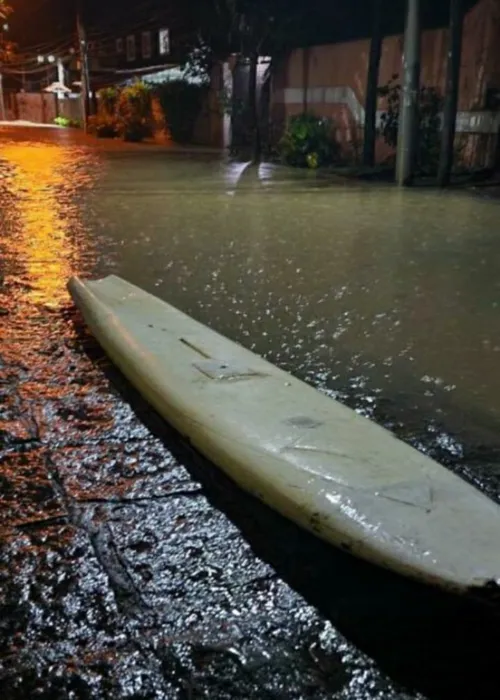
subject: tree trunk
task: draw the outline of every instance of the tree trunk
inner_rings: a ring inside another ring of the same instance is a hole
[[[259,163],[261,159],[261,153],[262,149],[261,144],[260,124],[257,94],[257,77],[258,55],[255,51],[250,55],[249,82],[249,97],[248,101],[249,113],[249,121],[252,146],[252,162]]]
[[[375,163],[376,128],[376,120],[378,96],[378,81],[382,47],[383,36],[382,31],[382,6],[383,0],[374,0],[373,9],[373,19],[366,92],[365,109],[364,135],[363,148],[363,165],[373,167]]]
[[[397,151],[396,176],[398,184],[402,186],[411,184],[415,174],[417,149],[418,145],[418,104],[420,73],[420,0],[407,0],[407,6],[404,45],[402,100],[399,121]]]
[[[438,175],[438,184],[442,187],[449,185],[452,170],[457,111],[459,85],[463,21],[463,11],[462,0],[450,0],[449,43],[446,82],[446,87],[441,138],[441,145]]]

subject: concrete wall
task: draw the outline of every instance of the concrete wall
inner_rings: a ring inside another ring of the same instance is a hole
[[[319,46],[295,50],[275,72],[272,99],[272,120],[280,122],[307,109],[319,115],[334,118],[337,136],[346,151],[358,152],[361,146],[370,40],[363,40],[345,43]],[[461,68],[457,132],[468,141],[466,151],[469,162],[487,165],[495,150],[496,135],[500,126],[500,114],[484,110],[487,88],[500,87],[500,3],[496,0],[482,0],[465,16]],[[422,32],[421,79],[423,85],[444,90],[447,60],[448,30],[444,28]],[[379,85],[385,85],[394,74],[402,74],[403,35],[385,37],[383,44],[379,80]],[[379,160],[387,156],[390,150],[380,141],[377,145],[377,156]],[[383,100],[378,101],[379,117],[384,108]]]
[[[30,121],[37,123],[52,123],[57,115],[56,102],[56,96],[49,93],[37,92],[31,93],[25,92],[23,93],[17,93],[15,110],[17,119]]]
[[[65,117],[69,119],[81,122],[83,120],[81,99],[77,98],[64,98],[59,100],[57,107],[58,111],[58,115]]]
[[[195,126],[194,135],[194,142],[201,145],[220,148],[224,147],[224,116],[222,106],[220,102],[219,93],[223,90],[224,84],[224,66],[221,64],[214,67],[211,78],[211,84]]]
[[[52,124],[57,116],[64,116],[70,119],[81,121],[82,117],[81,110],[81,101],[77,98],[64,98],[59,100],[54,94],[42,92],[7,92],[6,107],[7,115],[9,119],[15,119],[24,120],[36,123]]]

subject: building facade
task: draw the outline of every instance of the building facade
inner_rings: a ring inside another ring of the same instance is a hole
[[[334,119],[337,137],[346,153],[359,151],[362,137],[370,44],[369,38],[355,41],[317,46],[294,50],[274,69],[271,99],[271,119],[277,125],[283,124],[292,115],[307,111]],[[500,3],[496,0],[479,0],[464,17],[459,99],[459,113],[457,119],[457,134],[464,142],[467,165],[491,166],[498,155],[498,134],[500,126]],[[421,39],[421,85],[435,88],[444,95],[448,49],[448,28],[444,27],[423,31]],[[379,86],[386,85],[394,75],[401,75],[403,54],[403,34],[384,37],[379,77]],[[391,155],[391,150],[379,139],[377,146],[377,160],[381,161]],[[378,106],[378,119],[384,110],[384,101],[381,97]]]

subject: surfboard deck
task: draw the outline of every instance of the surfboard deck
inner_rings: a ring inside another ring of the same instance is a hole
[[[190,441],[193,446],[243,488],[292,521],[330,543],[372,563],[410,577],[457,592],[500,586],[500,508],[477,489],[373,422],[162,301],[118,277],[110,276],[93,282],[72,278],[67,285],[92,334],[129,381],[166,421]]]

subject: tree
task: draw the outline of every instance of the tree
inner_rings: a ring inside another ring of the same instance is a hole
[[[13,42],[9,41],[0,41],[0,65],[9,63],[11,61],[15,58],[17,49],[17,45]]]
[[[0,0],[0,19],[2,20],[7,18],[12,12],[12,8],[7,4],[6,0]]]
[[[257,95],[257,77],[259,56],[263,54],[275,56],[289,44],[301,25],[301,21],[307,12],[305,0],[187,0],[184,7],[190,14],[189,20],[193,25],[193,33],[194,41],[191,47],[191,55],[193,49],[203,47],[203,55],[208,69],[214,60],[225,60],[229,54],[236,53],[249,67],[249,83],[246,113],[249,134],[252,142],[253,160],[259,162],[262,148]]]

